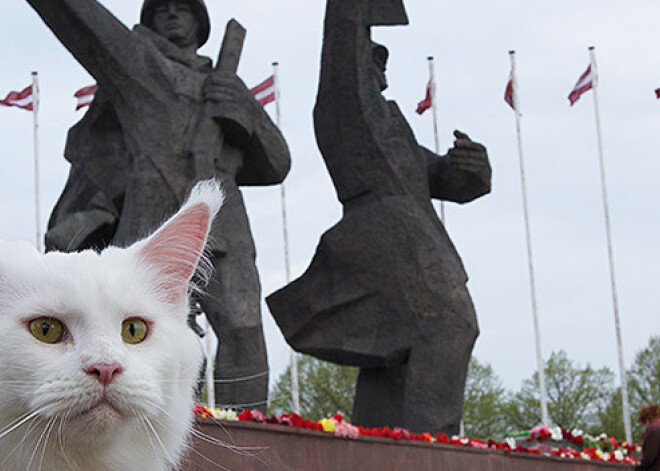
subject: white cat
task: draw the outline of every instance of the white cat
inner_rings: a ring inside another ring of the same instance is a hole
[[[109,248],[99,254],[93,251],[70,254],[54,253],[40,254],[29,245],[0,242],[0,471],[162,471],[175,469],[187,444],[192,423],[193,389],[202,359],[200,343],[187,324],[189,283],[200,261],[212,220],[222,204],[222,192],[216,182],[210,181],[196,185],[186,204],[153,235],[125,249]]]

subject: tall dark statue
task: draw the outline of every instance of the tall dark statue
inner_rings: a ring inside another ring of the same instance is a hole
[[[69,131],[65,155],[71,166],[68,182],[51,216],[45,242],[49,250],[67,251],[109,245],[125,245],[147,234],[178,207],[194,181],[214,176],[222,180],[227,199],[210,238],[214,241],[211,260],[216,270],[200,302],[220,338],[216,367],[216,400],[219,405],[257,404],[266,407],[268,380],[268,368],[260,311],[260,285],[255,264],[255,250],[239,185],[267,185],[282,182],[291,164],[288,149],[281,134],[235,72],[243,37],[224,42],[223,51],[230,60],[213,69],[210,60],[195,51],[208,40],[210,24],[204,0],[146,0],[142,7],[140,24],[130,30],[95,0],[27,0],[54,33],[100,85],[96,98],[85,117]]]
[[[459,432],[466,372],[478,328],[474,308],[466,286],[467,277],[459,256],[432,207],[431,198],[464,203],[490,192],[491,171],[485,148],[457,130],[455,144],[446,156],[439,156],[419,145],[396,103],[385,99],[381,93],[387,86],[385,72],[388,50],[370,40],[370,26],[408,24],[402,0],[327,0],[320,81],[314,116],[317,141],[344,209],[343,218],[322,237],[309,269],[298,279],[266,299],[288,342],[297,350],[332,362],[360,366],[353,416],[354,423],[367,426],[401,425],[414,431]]]

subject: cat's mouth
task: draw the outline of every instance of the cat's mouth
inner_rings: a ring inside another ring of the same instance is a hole
[[[96,403],[85,409],[79,414],[82,417],[109,418],[113,416],[117,416],[122,414],[118,407],[108,398],[104,397]]]

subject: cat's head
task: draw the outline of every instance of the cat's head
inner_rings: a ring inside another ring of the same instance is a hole
[[[171,454],[165,459],[172,462],[178,455],[191,420],[194,382],[198,374],[202,358],[199,340],[187,325],[189,283],[200,263],[212,221],[222,202],[222,193],[215,181],[196,185],[186,205],[151,236],[127,248],[109,248],[100,253],[89,251],[72,254],[54,253],[40,254],[28,245],[0,243],[0,450],[9,453],[14,443],[22,442],[28,447],[50,446],[70,454],[64,459],[77,460],[80,450],[102,454],[102,450],[120,445],[125,452]]]

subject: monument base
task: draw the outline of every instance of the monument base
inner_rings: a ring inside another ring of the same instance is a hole
[[[620,469],[632,470],[634,466],[585,460],[576,460],[528,454],[519,454],[490,449],[465,448],[457,446],[371,437],[360,437],[356,439],[340,438],[328,433],[259,423],[199,419],[197,429],[205,438],[195,437],[192,448],[179,471],[216,471],[220,470],[243,471],[349,471],[353,470],[478,471],[596,471]]]

